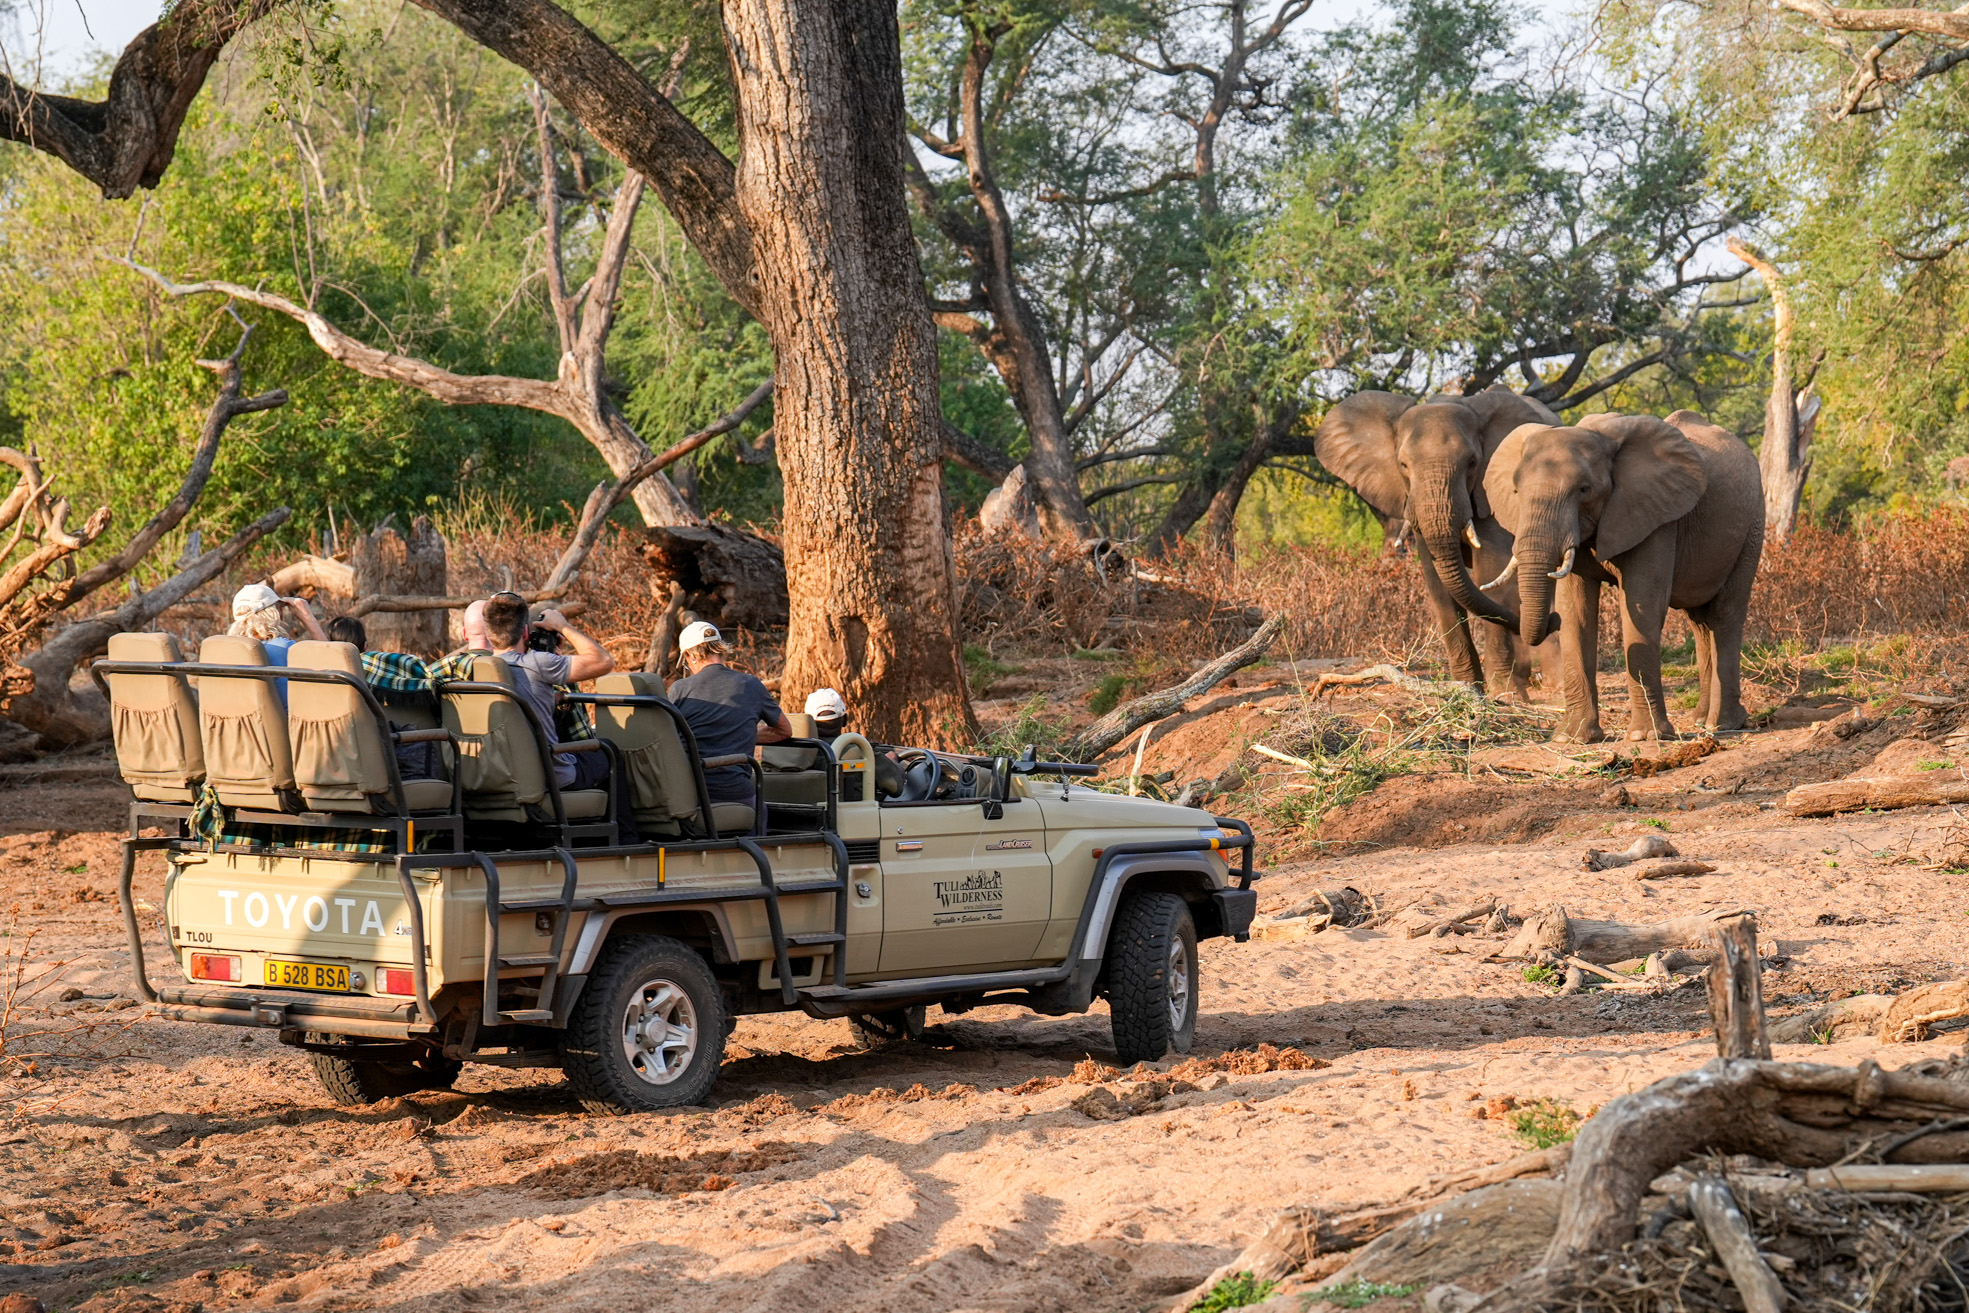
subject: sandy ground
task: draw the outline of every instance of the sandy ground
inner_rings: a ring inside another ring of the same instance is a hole
[[[0,1289],[83,1310],[267,1307],[466,1309],[590,1306],[643,1310],[1136,1310],[1160,1306],[1225,1260],[1282,1204],[1308,1202],[1341,1209],[1389,1199],[1435,1175],[1505,1158],[1519,1149],[1502,1123],[1476,1115],[1493,1096],[1554,1097],[1586,1110],[1709,1056],[1700,994],[1559,997],[1485,956],[1496,938],[1408,939],[1398,930],[1303,934],[1303,923],[1267,920],[1254,942],[1205,944],[1202,1022],[1180,1086],[1109,1079],[1099,1097],[1082,1060],[1112,1061],[1105,1014],[1048,1020],[1003,1007],[933,1020],[932,1042],[867,1053],[843,1023],[777,1016],[742,1020],[711,1108],[613,1119],[581,1114],[555,1074],[469,1069],[455,1090],[352,1111],[329,1105],[301,1055],[263,1034],[147,1019],[130,995],[112,889],[120,790],[83,765],[14,774],[0,789],[0,910],[17,906],[0,965],[63,962],[60,986],[14,1002],[0,1087]],[[1784,786],[1936,753],[1898,740],[1903,723],[1844,742],[1807,728],[1750,736],[1698,764],[1632,785],[1639,808],[1603,805],[1606,782],[1540,779],[1502,759],[1477,777],[1396,779],[1334,820],[1346,849],[1272,874],[1261,887],[1267,914],[1340,883],[1419,909],[1493,894],[1521,912],[1558,901],[1578,915],[1649,921],[1728,905],[1752,909],[1789,962],[1767,979],[1774,1013],[1799,1010],[1835,992],[1880,990],[1965,974],[1969,913],[1963,879],[1918,864],[1954,816],[1931,810],[1798,822],[1764,807]],[[1716,874],[1648,884],[1579,867],[1586,846],[1622,847],[1652,819]],[[1901,1065],[1964,1043],[1957,1031],[1920,1044],[1781,1048],[1780,1057]],[[1299,1048],[1319,1065],[1265,1072],[1218,1056],[1266,1043]]]

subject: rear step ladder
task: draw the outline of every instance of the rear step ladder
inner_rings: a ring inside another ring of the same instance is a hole
[[[493,859],[482,853],[473,854],[485,881],[485,970],[482,1024],[487,1027],[520,1024],[546,1024],[554,1018],[554,999],[577,882],[577,865],[571,852],[562,846],[551,850],[564,869],[564,884],[559,898],[528,898],[502,902],[499,871]],[[502,916],[530,911],[553,913],[550,947],[545,953],[501,954],[500,931]],[[500,1010],[498,998],[501,969],[541,967],[540,992],[534,1008]]]
[[[788,1007],[797,1004],[801,992],[792,982],[790,948],[827,948],[832,956],[834,988],[846,988],[847,898],[850,880],[848,855],[844,843],[832,832],[820,833],[833,852],[836,878],[825,882],[803,882],[795,888],[781,891],[774,878],[769,860],[754,838],[738,838],[738,846],[753,858],[759,874],[782,1000]],[[781,893],[833,893],[835,924],[833,932],[786,935],[779,902]]]

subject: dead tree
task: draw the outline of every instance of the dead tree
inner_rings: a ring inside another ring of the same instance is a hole
[[[74,669],[100,649],[112,633],[142,627],[220,573],[245,550],[290,517],[286,507],[273,511],[220,547],[201,554],[156,588],[134,594],[120,607],[68,624],[37,650],[15,659],[56,618],[105,586],[127,576],[192,511],[211,476],[224,433],[234,417],[273,409],[287,402],[287,392],[279,389],[242,399],[240,361],[252,331],[248,325],[228,358],[196,362],[218,374],[221,389],[208,414],[186,475],[176,495],[147,522],[117,554],[23,599],[21,590],[57,562],[94,541],[109,524],[108,508],[98,509],[80,534],[68,534],[60,527],[67,503],[58,499],[35,513],[44,516],[41,546],[0,579],[0,654],[8,661],[0,713],[41,736],[44,747],[60,747],[108,736],[107,708],[93,692],[74,697],[69,686]],[[9,506],[33,507],[47,495],[38,462],[29,457],[21,468],[22,483],[0,508],[0,529]],[[47,563],[24,571],[38,557]]]
[[[1187,701],[1212,688],[1233,673],[1261,659],[1282,630],[1285,618],[1282,612],[1271,617],[1246,642],[1198,670],[1193,676],[1174,687],[1139,697],[1114,709],[1062,744],[1061,752],[1067,760],[1084,761],[1099,756],[1142,726],[1178,712]]]
[[[1757,250],[1733,236],[1728,243],[1729,250],[1759,273],[1773,301],[1774,329],[1771,390],[1766,409],[1763,439],[1759,454],[1764,493],[1767,537],[1773,543],[1784,543],[1792,531],[1811,463],[1810,446],[1822,402],[1812,391],[1809,369],[1804,385],[1794,390],[1790,356],[1795,317],[1789,294],[1775,266]]]
[[[566,420],[595,448],[619,480],[625,480],[645,522],[650,525],[696,525],[702,522],[661,471],[672,462],[737,425],[703,430],[696,445],[679,444],[655,454],[613,400],[606,380],[606,347],[615,318],[622,279],[629,260],[634,223],[646,185],[640,173],[627,171],[616,192],[593,275],[570,291],[563,262],[562,213],[551,124],[545,100],[536,88],[531,90],[542,164],[541,202],[547,290],[561,349],[559,375],[550,380],[497,375],[459,375],[421,360],[369,346],[330,322],[310,302],[303,306],[275,293],[217,280],[181,284],[126,257],[117,261],[145,276],[171,297],[218,293],[286,316],[304,325],[317,346],[332,359],[366,376],[408,385],[450,405],[506,405],[543,412]],[[772,392],[768,381],[736,412],[742,420]]]

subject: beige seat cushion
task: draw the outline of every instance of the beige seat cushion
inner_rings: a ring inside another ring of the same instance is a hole
[[[285,711],[270,680],[206,675],[200,677],[198,692],[202,743],[208,779],[224,805],[265,810],[283,810],[296,788]],[[265,651],[256,639],[216,634],[202,641],[198,660],[204,665],[267,666]]]
[[[362,813],[383,812],[389,809],[391,746],[358,688],[349,685],[288,681],[288,725],[296,782],[307,805],[318,810]],[[288,653],[289,668],[336,671],[362,680],[361,656],[352,644],[317,641],[294,642]]]
[[[530,820],[529,808],[538,808],[546,798],[548,778],[537,740],[523,710],[515,697],[490,694],[445,692],[443,696],[444,724],[458,739],[456,782],[462,794],[464,815],[475,820],[518,821]],[[515,687],[512,669],[498,657],[487,654],[474,659],[470,680]]]
[[[412,779],[404,781],[404,790],[408,808],[413,812],[433,812],[450,810],[454,788],[449,782],[430,779]]]
[[[755,821],[755,808],[743,804],[714,802],[712,806],[713,823],[721,837],[750,833]]]
[[[605,790],[566,790],[561,795],[566,816],[569,820],[602,818],[607,814],[609,793]]]
[[[652,835],[676,835],[688,828],[701,831],[695,776],[688,747],[674,720],[659,708],[596,706],[597,733],[615,743],[632,788],[634,814],[639,830]],[[595,687],[600,695],[664,697],[665,690],[655,675],[635,672],[606,675],[596,680]]]
[[[113,737],[120,775],[137,798],[151,801],[193,803],[205,769],[197,706],[183,675],[161,674],[117,674],[105,676],[110,692]],[[110,636],[107,656],[111,661],[177,663],[183,658],[174,636],[163,633],[124,633]]]

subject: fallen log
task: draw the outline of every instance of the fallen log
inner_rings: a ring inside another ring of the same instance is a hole
[[[1750,914],[1744,909],[1718,910],[1662,922],[1638,925],[1571,917],[1563,906],[1555,906],[1528,917],[1512,940],[1492,956],[1499,960],[1558,961],[1569,956],[1602,965],[1636,959],[1670,950],[1709,946],[1709,932],[1719,923]]]
[[[1688,1198],[1691,1209],[1744,1302],[1746,1313],[1782,1313],[1786,1301],[1783,1287],[1758,1250],[1754,1236],[1726,1182],[1713,1175],[1703,1175],[1690,1187]]]
[[[1643,881],[1666,878],[1711,874],[1718,868],[1708,863],[1687,859],[1660,862],[1641,867],[1630,873],[1632,878]]]
[[[1489,918],[1497,909],[1498,904],[1494,897],[1443,918],[1407,928],[1406,937],[1412,939],[1428,936],[1443,936],[1455,933],[1465,933],[1476,928],[1465,924],[1480,917]]]
[[[1888,810],[1908,807],[1969,802],[1969,781],[1936,772],[1933,776],[1855,778],[1799,786],[1789,791],[1779,806],[1793,816],[1818,816],[1865,810]]]
[[[1333,927],[1348,928],[1362,925],[1375,915],[1377,909],[1373,898],[1350,886],[1315,891],[1310,899],[1279,913],[1277,919],[1309,918],[1319,923],[1313,927],[1314,932]]]
[[[1808,1188],[1838,1189],[1856,1192],[1881,1191],[1904,1191],[1916,1193],[1969,1191],[1969,1164],[1931,1164],[1927,1165],[1848,1165],[1808,1170],[1804,1175]]]
[[[1244,643],[1196,671],[1189,679],[1175,686],[1139,697],[1118,707],[1066,741],[1060,752],[1067,761],[1090,761],[1145,725],[1180,711],[1187,701],[1212,688],[1230,675],[1262,658],[1283,628],[1286,617],[1281,613],[1273,615]]]
[[[1591,871],[1600,871],[1619,868],[1645,860],[1679,857],[1679,853],[1665,836],[1650,833],[1639,838],[1623,852],[1614,853],[1592,848],[1588,849],[1583,860],[1584,869]]]
[[[782,628],[788,623],[789,605],[784,557],[778,543],[717,523],[699,525],[667,525],[648,528],[644,554],[660,584],[677,583],[684,591],[690,607],[718,626],[759,630]]]

